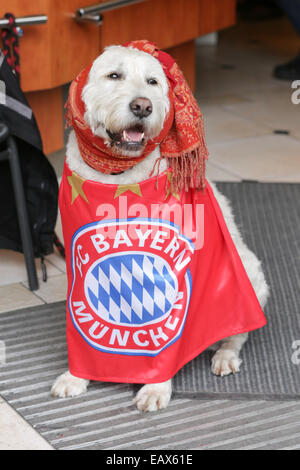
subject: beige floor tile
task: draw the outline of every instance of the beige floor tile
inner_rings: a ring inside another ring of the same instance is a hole
[[[274,177],[278,181],[284,181],[293,177],[297,180],[297,176],[300,172],[300,160],[299,143],[297,140],[290,137],[278,135],[270,135],[238,140],[224,143],[218,143],[210,146],[210,153],[211,163],[227,171],[238,175],[244,179],[257,179],[261,181],[265,179],[269,181]]]
[[[218,104],[224,95],[229,103],[230,98],[242,102],[241,97],[246,99],[250,92],[260,91],[276,93],[285,88],[287,84],[272,77],[273,69],[275,65],[287,62],[296,54],[299,48],[299,39],[289,21],[281,19],[267,22],[249,23],[240,24],[219,34],[219,41],[217,45],[208,47],[200,46],[196,47],[197,67],[197,89],[196,94],[201,106],[202,100],[211,100]]]
[[[55,276],[48,279],[47,282],[41,282],[39,288],[35,293],[41,300],[47,303],[62,301],[66,300],[67,294],[67,276],[64,274],[60,274],[59,276]],[[23,285],[27,287],[27,281]]]
[[[300,172],[297,174],[290,175],[284,176],[277,176],[279,177],[274,176],[268,177],[269,176],[258,177],[257,180],[261,182],[272,182],[277,183],[275,182],[282,183],[300,183]]]
[[[53,448],[16,412],[0,397],[0,450],[52,450]]]
[[[260,125],[268,127],[272,130],[282,129],[291,131],[292,135],[295,132],[299,132],[300,122],[300,105],[293,104],[291,100],[292,92],[293,91],[289,85],[288,85],[283,89],[274,93],[269,90],[265,93],[261,91],[249,92],[248,96],[252,101],[245,103],[237,103],[223,106],[224,108],[238,116],[248,119],[250,119]]]
[[[214,181],[232,182],[236,182],[241,181],[241,178],[240,178],[236,175],[229,173],[229,172],[210,163],[208,163],[207,166],[206,171],[206,175],[209,180]]]
[[[64,242],[62,228],[61,220],[60,211],[58,211],[57,219],[55,228],[55,232],[61,241],[63,244]]]
[[[231,94],[244,96],[247,98],[249,92],[257,90],[265,91],[270,90],[275,90],[273,91],[284,89],[285,84],[272,77],[272,71],[273,67],[264,68],[262,67],[257,67],[248,69],[239,67],[227,70],[216,64],[204,64],[197,66],[197,77],[196,96],[200,104],[202,99],[214,98],[218,96],[230,95]]]
[[[196,91],[195,96],[198,101],[198,104],[200,108],[201,112],[205,113],[205,109],[209,106],[215,106],[219,108],[223,106],[239,103],[246,103],[250,100],[245,96],[234,93],[234,92],[226,94],[215,96],[216,95],[210,96],[198,96],[197,92]]]
[[[209,149],[210,144],[255,136],[270,134],[269,128],[242,117],[234,115],[234,114],[217,106],[209,106],[207,105],[202,107],[202,111],[204,116],[206,138]]]
[[[0,285],[6,285],[27,280],[27,273],[23,254],[9,250],[0,250]],[[53,265],[46,261],[47,273],[49,277],[60,274],[60,271]],[[36,263],[38,278],[41,279],[42,275],[41,264],[39,259],[36,259]]]
[[[203,67],[204,64],[214,64],[219,66],[224,70],[241,70],[239,71],[254,73],[262,71],[267,72],[269,76],[275,65],[282,63],[290,59],[294,54],[293,50],[283,51],[276,47],[272,48],[268,45],[258,38],[248,38],[243,41],[241,40],[233,42],[228,39],[224,41],[224,35],[218,45],[210,48],[199,47],[196,52],[196,56],[198,60],[198,67]]]
[[[64,258],[60,255],[56,249],[55,248],[55,252],[52,254],[47,256],[47,261],[53,265],[63,273],[67,272],[66,271],[66,263]]]
[[[44,302],[32,292],[23,285],[21,284],[12,284],[4,286],[0,286],[0,313],[11,311],[24,308],[43,304]]]
[[[300,140],[300,129],[293,129],[291,133],[291,136],[297,139],[298,140]]]

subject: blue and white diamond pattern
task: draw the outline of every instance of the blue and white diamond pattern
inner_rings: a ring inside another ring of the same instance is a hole
[[[118,324],[134,325],[157,321],[168,314],[175,303],[178,290],[177,280],[168,263],[161,257],[147,253],[134,252],[120,255],[111,255],[100,260],[92,266],[87,274],[85,282],[85,291],[90,304],[94,311],[104,320]]]

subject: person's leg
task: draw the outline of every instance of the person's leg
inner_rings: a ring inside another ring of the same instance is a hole
[[[279,65],[274,68],[273,75],[276,78],[284,80],[295,80],[300,79],[300,52],[294,59],[289,62],[285,64]],[[276,3],[284,10],[292,24],[293,24],[300,37],[300,0],[276,0]]]
[[[275,0],[279,7],[281,7],[285,12],[288,17],[294,26],[300,37],[300,0]]]

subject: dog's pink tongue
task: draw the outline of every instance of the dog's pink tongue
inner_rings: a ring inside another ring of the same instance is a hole
[[[145,134],[141,132],[136,130],[137,129],[129,129],[125,131],[126,140],[128,140],[136,142],[140,142],[142,139],[144,135]]]

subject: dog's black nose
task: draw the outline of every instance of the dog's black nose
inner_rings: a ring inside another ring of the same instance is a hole
[[[132,101],[129,106],[132,113],[136,116],[140,118],[148,117],[152,112],[152,104],[150,100],[146,98],[140,97]]]

